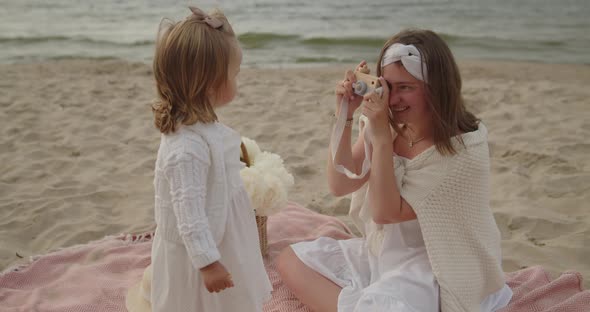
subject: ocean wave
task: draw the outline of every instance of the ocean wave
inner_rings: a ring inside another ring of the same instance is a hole
[[[336,63],[376,57],[387,38],[348,36],[350,37],[332,36],[306,36],[295,34],[264,32],[248,32],[237,36],[244,50],[257,54],[256,62],[284,62],[297,64],[312,63]],[[127,42],[121,42],[114,39],[102,39],[80,36],[51,35],[53,36],[0,36],[0,47],[9,47],[0,54],[0,62],[20,62],[19,55],[25,58],[45,59],[86,57],[95,55],[99,58],[127,58],[144,60],[151,58],[154,40],[138,40]],[[463,57],[537,61],[589,63],[586,52],[589,47],[587,42],[554,37],[517,39],[503,38],[488,36],[468,36],[451,33],[439,33],[448,44],[455,55]],[[277,55],[277,53],[285,57],[273,60],[271,55]],[[64,56],[65,51],[68,55]]]
[[[471,47],[488,48],[495,49],[493,48],[505,50],[506,48],[511,49],[533,50],[559,47],[563,47],[569,44],[564,40],[545,40],[531,39],[525,40],[501,38],[486,36],[474,37],[476,36],[462,36],[443,33],[438,33],[450,46],[457,45]]]
[[[306,46],[353,46],[376,47],[380,48],[384,42],[384,38],[358,37],[314,37],[306,38],[299,35],[285,34],[248,32],[238,36],[239,40],[246,49],[255,49],[268,47],[274,44],[296,44]]]
[[[48,58],[48,60],[56,61],[65,60],[87,60],[98,61],[117,60],[123,60],[123,58],[121,58],[113,56],[90,56],[68,55],[60,55],[58,56],[53,56]]]
[[[371,48],[381,48],[387,38],[363,37],[314,37],[306,38],[299,35],[288,34],[247,32],[239,35],[238,39],[245,49],[255,49],[271,47],[276,44],[294,44],[311,47],[324,46],[345,46]],[[567,40],[540,40],[532,39],[526,40],[508,39],[484,36],[478,37],[441,33],[442,38],[451,46],[457,46],[497,49],[513,49],[534,50],[569,46]],[[126,42],[107,40],[78,36],[57,36],[5,37],[0,37],[0,44],[21,45],[48,43],[76,43],[89,45],[135,47],[152,46],[155,42],[151,40],[141,40]]]
[[[311,48],[339,47],[371,48],[380,49],[388,38],[368,37],[333,37],[327,36],[309,37],[305,37],[298,35],[286,34],[249,32],[238,36],[239,40],[245,49],[251,49],[272,48],[277,45],[294,45]],[[523,40],[499,38],[484,36],[480,37],[441,33],[442,38],[452,47],[457,46],[462,48],[467,47],[482,49],[509,51],[517,50],[526,51],[535,51],[556,48],[567,48],[572,44],[566,40],[552,39],[533,39]]]
[[[372,47],[381,48],[385,42],[385,38],[359,37],[318,37],[314,38],[303,39],[301,42],[306,45],[310,45],[315,46],[319,45],[324,46],[357,46]]]
[[[253,49],[262,48],[267,46],[272,43],[276,43],[288,41],[297,41],[300,37],[297,35],[266,33],[247,32],[243,34],[238,35],[238,39],[243,46],[248,49]]]
[[[87,37],[75,36],[71,37],[67,36],[61,36],[36,36],[24,37],[20,36],[14,37],[0,37],[0,44],[24,45],[46,43],[62,43],[66,42],[71,43],[118,46],[136,47],[141,46],[147,46],[155,44],[153,40],[141,40],[129,42],[120,42],[107,40],[95,39]]]
[[[343,61],[339,59],[334,57],[299,57],[295,59],[295,63],[338,63]]]

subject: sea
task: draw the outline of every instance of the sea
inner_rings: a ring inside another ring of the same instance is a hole
[[[25,63],[67,59],[121,59],[149,64],[153,59],[154,43],[159,23],[163,17],[178,20],[190,15],[189,4],[206,10],[216,7],[224,11],[237,34],[244,51],[243,65],[253,67],[280,67],[315,66],[321,64],[356,63],[362,60],[375,61],[385,40],[403,28],[425,28],[440,33],[458,59],[484,59],[554,63],[590,64],[590,0],[337,0],[248,0],[206,1],[143,0],[0,0],[0,63]]]

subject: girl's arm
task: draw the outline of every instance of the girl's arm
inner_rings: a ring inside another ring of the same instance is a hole
[[[194,142],[197,149],[191,152],[179,152],[169,158],[164,171],[169,183],[173,209],[177,222],[178,230],[188,254],[194,267],[200,270],[204,284],[209,292],[218,292],[234,286],[231,276],[226,269],[219,261],[221,257],[211,232],[205,210],[207,187],[206,183],[210,164],[208,157],[209,153],[207,146],[204,142]]]
[[[164,172],[169,183],[172,206],[177,222],[178,230],[192,263],[196,269],[200,269],[221,259],[221,257],[211,231],[205,209],[205,202],[207,190],[207,177],[210,164],[208,148],[204,142],[195,142],[201,152],[197,153],[181,152],[175,153],[168,159],[164,168]]]

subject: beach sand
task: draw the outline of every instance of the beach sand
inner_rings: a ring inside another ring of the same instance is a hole
[[[149,65],[108,60],[102,61],[68,60],[35,64],[0,65],[0,269],[4,269],[35,255],[120,233],[139,232],[153,229],[153,168],[160,135],[153,126],[150,105],[156,94]],[[584,274],[586,287],[590,286],[590,206],[590,66],[481,61],[461,61],[460,66],[463,76],[465,97],[470,107],[485,123],[488,129],[492,159],[492,208],[503,237],[504,271],[513,271],[527,266],[542,265],[554,275],[570,269]],[[346,221],[349,198],[336,198],[329,194],[324,176],[330,125],[329,115],[335,109],[333,88],[348,65],[304,69],[263,69],[245,68],[240,75],[240,91],[235,101],[219,112],[220,119],[246,136],[256,140],[263,149],[280,154],[295,177],[295,185],[289,199],[322,213],[339,216]]]

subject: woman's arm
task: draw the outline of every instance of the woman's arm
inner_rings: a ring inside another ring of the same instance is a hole
[[[416,218],[414,211],[402,197],[397,185],[393,160],[393,144],[395,136],[391,129],[389,121],[389,96],[390,90],[384,78],[380,76],[379,80],[383,89],[381,94],[374,92],[364,96],[365,104],[363,108],[363,112],[371,122],[372,130],[372,173],[369,178],[369,186],[368,197],[374,222],[378,224],[395,223],[411,220]]]
[[[373,145],[372,164],[372,169],[373,173],[369,179],[369,197],[373,220],[376,224],[388,224],[401,222],[416,219],[417,217],[411,206],[402,198],[396,182],[393,160],[393,143],[383,142],[385,143],[377,143]]]
[[[360,173],[362,164],[365,157],[364,142],[364,128],[360,132],[358,138],[353,147],[351,144],[351,127],[344,127],[344,130],[340,144],[335,156],[335,161],[356,174]],[[359,189],[368,179],[370,175],[370,171],[361,179],[350,179],[344,174],[337,171],[334,167],[334,163],[331,156],[331,142],[328,151],[329,154],[327,166],[328,185],[331,193],[336,196],[343,196],[351,193]]]
[[[359,173],[365,154],[364,149],[363,130],[361,129],[359,137],[353,147],[351,145],[351,137],[352,127],[344,127],[342,136],[339,147],[334,156],[336,163],[342,165],[352,172]],[[332,141],[328,147],[328,155],[327,172],[329,189],[332,194],[336,196],[341,196],[349,194],[360,188],[367,180],[369,174],[362,179],[350,179],[345,175],[335,170],[331,147]],[[338,83],[335,88],[336,100],[336,112],[335,116],[339,116],[340,111],[343,98],[349,99],[349,106],[347,114],[347,119],[352,119],[354,112],[361,105],[362,97],[355,94],[352,87],[353,83],[356,82],[356,77],[353,72],[349,70],[345,74],[344,80]],[[357,68],[361,68],[366,65],[366,61],[362,61]]]

